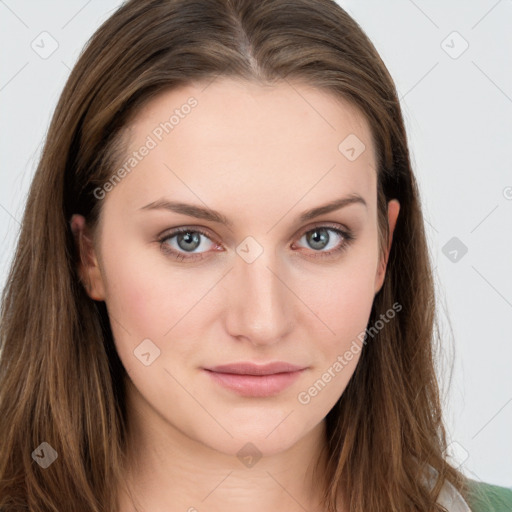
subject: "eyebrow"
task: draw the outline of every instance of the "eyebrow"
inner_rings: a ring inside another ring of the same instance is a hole
[[[140,208],[140,210],[166,210],[185,215],[201,219],[223,224],[230,227],[233,225],[232,221],[218,211],[186,203],[164,199],[159,199],[148,204]],[[321,206],[310,209],[302,213],[298,218],[299,222],[305,222],[321,215],[329,213],[354,204],[361,204],[367,208],[367,204],[363,197],[357,194],[352,194],[332,201]]]

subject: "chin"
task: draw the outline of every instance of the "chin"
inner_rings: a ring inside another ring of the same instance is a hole
[[[221,422],[229,434],[219,427],[213,439],[211,435],[212,430],[204,434],[203,443],[220,452],[239,457],[239,451],[253,451],[262,456],[271,456],[287,450],[307,436],[313,433],[314,427],[320,427],[321,420],[302,417],[297,413],[301,410],[290,405],[273,410],[268,406],[262,411],[258,412],[246,410],[243,415],[238,411],[237,418],[230,416],[228,420],[224,415],[225,421]]]

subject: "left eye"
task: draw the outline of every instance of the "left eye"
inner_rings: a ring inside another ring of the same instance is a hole
[[[179,260],[188,260],[201,259],[203,253],[215,247],[220,247],[220,245],[212,241],[207,233],[199,229],[183,228],[178,228],[168,234],[164,235],[159,241],[162,250],[167,254]],[[348,231],[344,231],[330,226],[319,226],[304,232],[299,241],[304,240],[317,254],[311,256],[329,256],[346,248],[353,239],[353,237]],[[210,247],[205,247],[202,238],[208,239]],[[193,252],[202,247],[203,251]],[[334,237],[329,234],[334,232]]]
[[[336,238],[344,239],[343,234],[340,230],[332,228],[324,227],[318,227],[308,231],[302,236],[300,240],[305,239],[311,248],[315,249],[316,251],[326,249],[328,249],[324,252],[328,252],[337,245]],[[335,236],[332,241],[329,232],[334,232]],[[329,242],[331,243],[329,248]]]

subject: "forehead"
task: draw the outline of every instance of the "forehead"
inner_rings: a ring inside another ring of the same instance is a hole
[[[316,195],[323,197],[334,188],[339,190],[333,198],[344,192],[357,192],[371,198],[376,181],[374,152],[370,128],[364,116],[349,103],[329,93],[307,85],[283,81],[271,86],[245,82],[226,78],[217,78],[212,82],[189,84],[161,93],[147,103],[129,125],[128,157],[145,146],[151,148],[138,161],[115,193],[123,192],[131,202],[140,206],[151,200],[159,199],[154,195],[181,194],[179,199],[217,198],[234,202],[233,190],[247,202],[255,202],[263,196],[269,202],[278,198],[291,204],[308,192],[313,201]]]

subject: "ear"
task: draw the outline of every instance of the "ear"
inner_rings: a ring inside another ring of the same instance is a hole
[[[71,217],[70,224],[75,240],[76,247],[79,255],[78,273],[89,297],[97,301],[103,301],[105,298],[105,289],[91,235],[87,226],[85,219],[82,215],[75,214]]]
[[[387,248],[384,256],[379,265],[376,277],[375,284],[375,295],[379,292],[382,286],[384,281],[389,253],[392,243],[393,235],[396,223],[400,208],[400,203],[395,199],[388,202],[388,214],[389,236]]]

